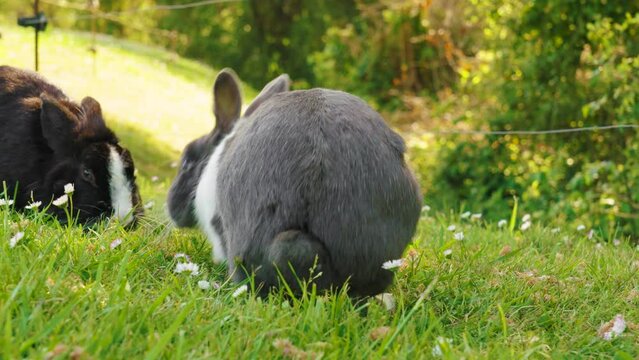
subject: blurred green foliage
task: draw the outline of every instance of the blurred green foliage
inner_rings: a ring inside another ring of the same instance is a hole
[[[243,79],[257,88],[284,71],[291,75],[297,88],[316,86],[339,88],[362,96],[379,108],[408,116],[411,155],[430,205],[445,207],[469,207],[484,211],[489,219],[508,218],[513,196],[520,197],[522,209],[545,221],[578,222],[599,229],[610,238],[624,234],[639,234],[639,175],[637,131],[632,129],[542,136],[480,136],[434,137],[418,133],[425,128],[473,128],[499,130],[538,130],[628,123],[639,124],[639,1],[582,0],[378,0],[268,0],[246,0],[181,10],[126,13],[96,21],[98,31],[158,44],[219,67],[234,67]],[[92,22],[78,15],[88,13],[46,5],[56,25],[89,30]],[[192,0],[101,0],[100,11],[111,12],[163,4],[188,3]],[[15,0],[6,0],[0,10],[25,7]],[[80,6],[87,2],[66,2]]]
[[[490,54],[489,71],[481,72],[477,66],[468,77],[481,76],[481,82],[466,84],[465,91],[488,100],[495,99],[494,106],[478,120],[468,120],[475,126],[498,130],[523,130],[552,129],[614,124],[639,124],[639,37],[639,2],[574,1],[536,0],[531,2],[521,1],[476,2],[477,8],[485,13],[482,29],[485,35],[482,50]],[[519,196],[526,211],[539,213],[540,219],[579,222],[600,230],[610,239],[621,234],[639,234],[639,147],[636,129],[618,130],[529,137],[503,136],[499,137],[459,138],[443,141],[438,157],[439,170],[430,177],[429,185],[453,195],[453,199],[487,209],[497,217],[507,217],[508,197]]]

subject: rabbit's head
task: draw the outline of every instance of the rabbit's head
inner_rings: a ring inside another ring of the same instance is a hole
[[[210,133],[199,138],[188,144],[183,152],[179,171],[169,191],[167,204],[170,217],[178,227],[194,227],[198,224],[194,209],[194,203],[196,192],[202,173],[215,149],[231,132],[235,124],[241,116],[242,100],[239,81],[236,74],[230,69],[224,69],[218,74],[213,87],[213,112],[216,120],[214,129]],[[266,86],[245,111],[244,117],[248,117],[265,101],[277,93],[288,90],[290,81],[287,75],[281,75]]]
[[[54,162],[44,177],[44,192],[57,198],[72,190],[71,199],[68,204],[49,207],[58,217],[64,218],[64,206],[72,207],[74,216],[83,224],[107,215],[115,214],[125,225],[133,224],[142,213],[141,200],[135,181],[135,170],[132,158],[128,150],[119,145],[117,137],[105,124],[99,103],[91,97],[84,98],[79,106],[70,101],[57,99],[44,93],[40,97],[42,103],[41,112],[41,120],[42,134],[46,142],[47,150],[52,152]],[[73,184],[73,189],[64,187],[68,184]]]

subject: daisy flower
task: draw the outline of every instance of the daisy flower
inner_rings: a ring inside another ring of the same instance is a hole
[[[452,345],[452,339],[441,337],[437,337],[436,342],[437,342],[435,346],[433,348],[431,352],[434,357],[439,357],[443,356],[442,346],[446,344],[447,348],[451,343]]]
[[[73,183],[69,183],[64,186],[64,193],[68,195],[72,194],[75,190],[74,185]]]
[[[602,325],[598,331],[598,335],[603,339],[609,341],[613,339],[622,334],[625,330],[627,325],[622,314],[617,314],[614,319]]]
[[[235,298],[247,292],[248,291],[248,287],[246,284],[239,287],[232,293],[232,297]]]
[[[382,293],[375,296],[376,301],[377,300],[382,304],[383,304],[387,311],[394,311],[396,307],[396,302],[393,295],[390,293]]]
[[[464,233],[462,232],[458,232],[453,235],[454,239],[460,241],[464,239]]]
[[[19,241],[25,236],[24,232],[17,232],[9,241],[9,246],[10,248],[14,248]]]
[[[122,244],[123,240],[120,238],[118,238],[114,240],[110,243],[110,249],[112,250],[116,248]]]
[[[56,207],[61,207],[65,206],[68,202],[69,199],[67,194],[61,196],[60,197],[52,202]]]
[[[14,201],[10,199],[7,200],[7,199],[0,198],[0,206],[10,206],[14,204]]]
[[[498,228],[502,228],[507,225],[507,220],[503,219],[501,219],[497,224]]]
[[[174,272],[176,273],[189,272],[191,276],[195,276],[199,275],[199,265],[190,262],[187,262],[183,263],[177,263]]]
[[[388,270],[400,267],[403,265],[404,261],[404,259],[398,259],[394,260],[391,260],[387,261],[382,264],[382,268]]]
[[[31,210],[32,209],[38,209],[42,204],[42,202],[40,201],[35,201],[37,202],[33,202],[25,206],[25,209]]]

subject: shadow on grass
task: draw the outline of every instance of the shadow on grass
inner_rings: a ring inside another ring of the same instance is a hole
[[[131,153],[138,171],[139,175],[148,178],[156,176],[165,179],[170,179],[175,176],[176,170],[171,165],[178,160],[180,154],[169,146],[155,139],[152,133],[146,130],[125,122],[115,119],[111,119],[107,122],[117,135],[122,143]]]

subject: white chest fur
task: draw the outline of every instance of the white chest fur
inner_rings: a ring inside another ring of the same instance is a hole
[[[205,233],[212,247],[213,260],[216,262],[221,262],[226,260],[221,234],[219,235],[211,222],[218,213],[217,178],[219,171],[219,162],[227,141],[233,136],[233,132],[224,138],[211,155],[202,173],[196,190],[195,201],[195,213],[200,227]]]
[[[128,225],[133,219],[132,189],[130,183],[125,174],[124,163],[121,157],[117,151],[113,146],[109,145],[110,154],[108,170],[110,174],[110,179],[109,183],[112,206],[115,216],[122,221],[123,225]]]

